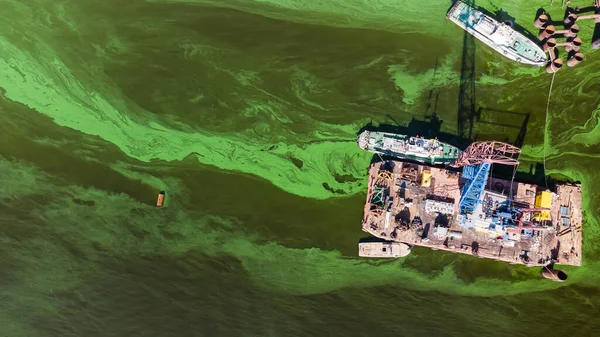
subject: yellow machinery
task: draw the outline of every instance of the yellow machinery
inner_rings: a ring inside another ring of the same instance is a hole
[[[429,170],[423,170],[422,174],[421,185],[423,187],[430,187],[431,183],[431,171]]]
[[[545,208],[549,209],[551,208],[553,196],[551,192],[547,191],[543,191],[537,193],[535,200],[535,208]],[[534,220],[539,221],[550,220],[550,211],[543,211],[539,212],[535,212]]]

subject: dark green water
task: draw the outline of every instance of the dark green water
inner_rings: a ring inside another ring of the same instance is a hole
[[[526,113],[530,114],[522,157],[524,171],[541,160],[545,131],[548,172],[583,182],[586,218],[584,229],[584,266],[568,269],[569,281],[561,285],[541,279],[539,270],[417,248],[405,260],[380,262],[356,258],[365,188],[365,173],[371,157],[354,146],[355,132],[369,122],[408,125],[412,118],[423,121],[436,103],[444,132],[456,133],[462,31],[444,18],[450,1],[239,1],[195,3],[191,1],[1,1],[0,15],[0,178],[4,184],[0,206],[1,336],[597,336],[600,295],[598,172],[600,57],[585,46],[586,61],[577,67],[557,73],[546,128],[545,113],[550,77],[542,70],[513,64],[478,43],[476,77],[477,107],[487,108],[473,128],[479,138],[514,138],[519,128]],[[486,8],[501,7],[529,28],[539,5],[516,1],[478,2]],[[152,206],[159,190],[167,190],[166,208],[158,209]],[[582,24],[581,37],[591,36],[592,24]],[[547,7],[558,18],[560,9]]]

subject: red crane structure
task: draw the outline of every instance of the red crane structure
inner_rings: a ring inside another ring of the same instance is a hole
[[[479,141],[469,145],[466,150],[461,153],[457,159],[451,166],[458,168],[458,167],[471,166],[485,163],[500,164],[515,166],[519,165],[518,157],[521,152],[521,149],[515,146],[506,143],[495,141]]]

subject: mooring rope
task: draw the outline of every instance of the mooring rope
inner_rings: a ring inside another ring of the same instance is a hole
[[[544,138],[543,151],[543,162],[544,176],[546,188],[548,188],[547,176],[546,171],[546,146],[547,142],[548,126],[548,122],[549,108],[552,89],[555,78],[556,72],[554,72],[552,78],[548,95],[545,118]]]
[[[553,273],[551,269],[550,269],[546,266],[543,267],[548,270],[553,277],[554,279],[559,280],[557,276]]]

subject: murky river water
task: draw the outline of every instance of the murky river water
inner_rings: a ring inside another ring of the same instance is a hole
[[[441,132],[456,133],[463,32],[444,17],[451,1],[315,0],[148,1],[2,0],[0,15],[0,178],[4,187],[0,204],[1,336],[512,336],[597,335],[600,298],[600,235],[598,198],[600,55],[588,47],[594,24],[582,23],[586,60],[578,67],[557,73],[546,127],[546,101],[551,77],[542,70],[511,63],[478,42],[474,80],[480,117],[472,126],[478,139],[514,139],[527,120],[521,167],[524,172],[542,160],[544,135],[547,131],[547,171],[582,182],[585,202],[584,266],[568,269],[569,281],[561,285],[541,279],[538,270],[418,248],[405,260],[379,262],[356,259],[367,167],[372,158],[354,145],[356,132],[370,122],[417,129],[436,110],[442,120]],[[476,3],[491,11],[501,8],[529,31],[539,5],[560,19],[559,7],[513,0]],[[166,208],[152,207],[159,190],[167,191]]]

